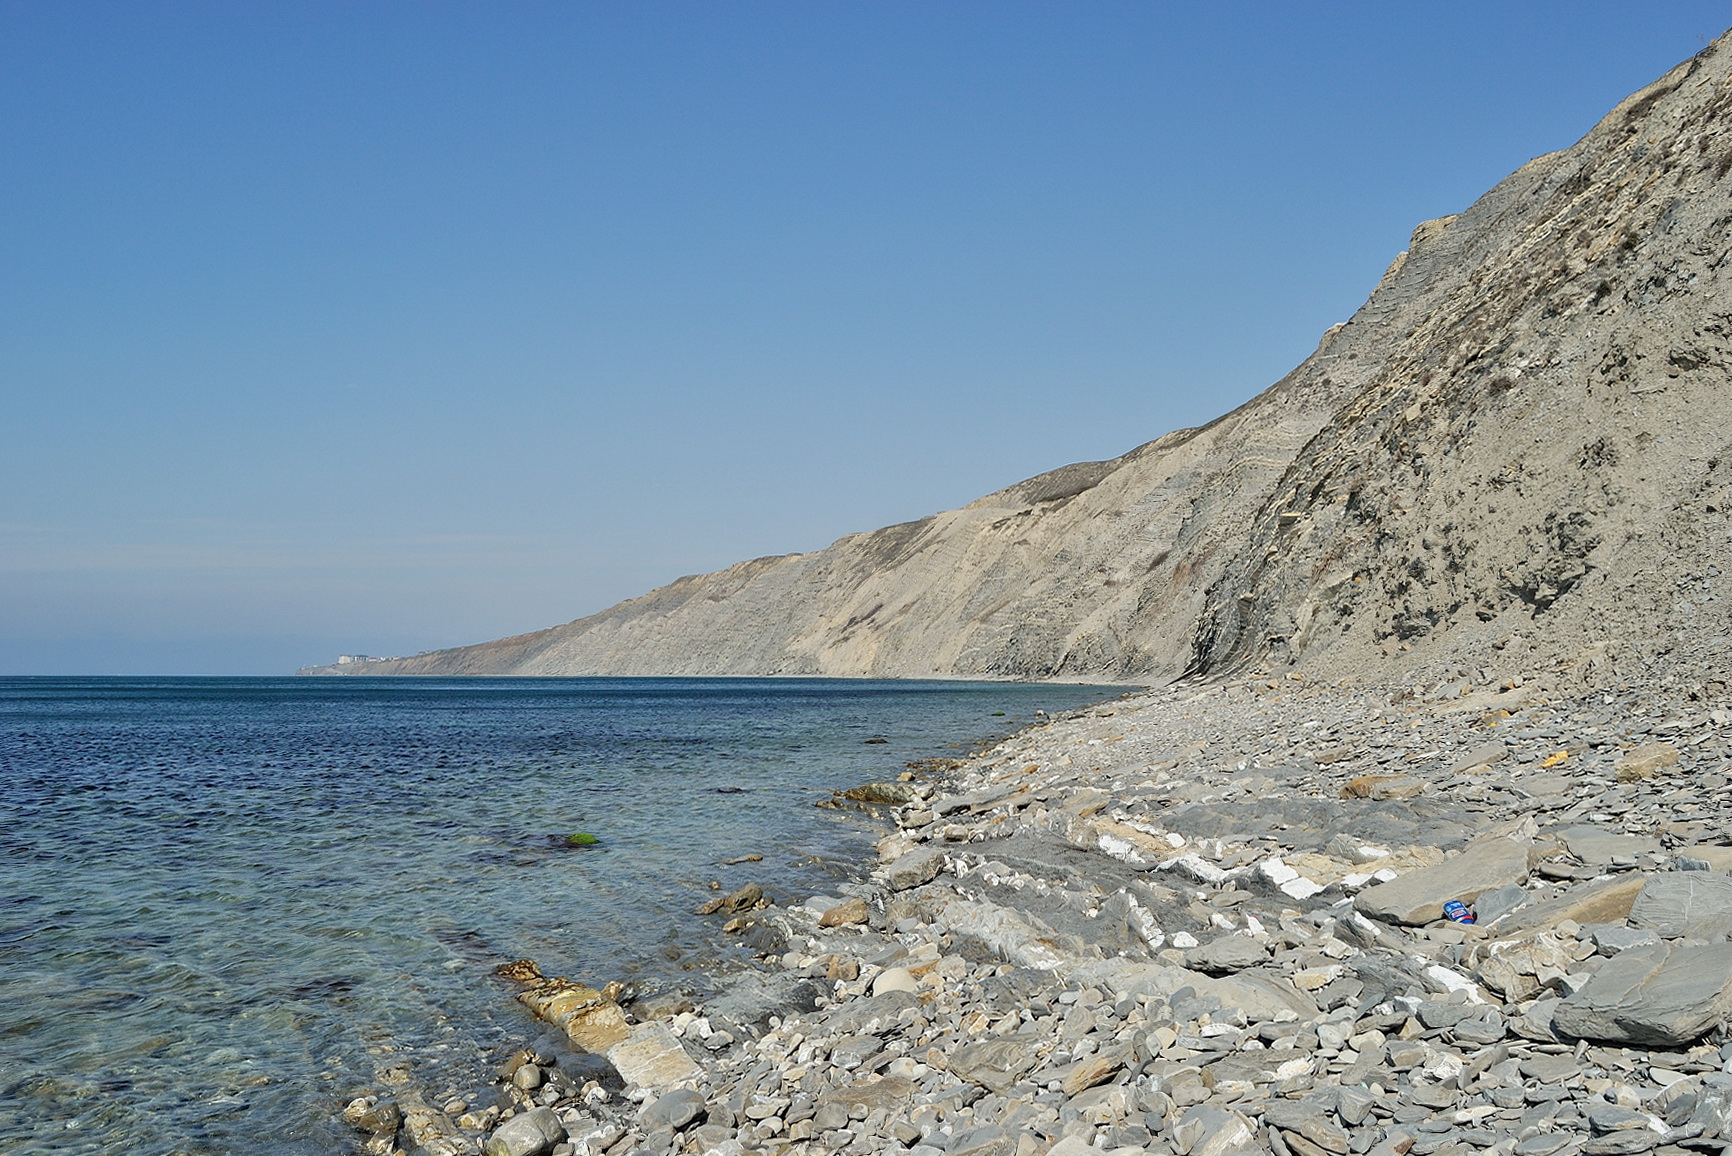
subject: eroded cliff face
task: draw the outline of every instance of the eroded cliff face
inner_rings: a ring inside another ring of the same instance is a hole
[[[1365,305],[1283,381],[1208,426],[1171,433],[1111,461],[1070,465],[921,521],[842,538],[823,552],[760,559],[676,582],[587,618],[516,638],[329,671],[375,674],[948,676],[1152,681],[1261,663],[1340,678],[1375,665],[1487,661],[1490,655],[1579,656],[1582,671],[1615,678],[1617,661],[1656,662],[1679,635],[1724,646],[1726,605],[1715,592],[1727,559],[1726,504],[1732,501],[1731,287],[1725,270],[1732,217],[1732,106],[1727,49],[1719,43],[1619,106],[1577,146],[1527,164],[1459,216],[1421,225]]]
[[[1622,103],[1573,149],[1535,160],[1415,249],[1408,265],[1446,249],[1465,272],[1414,331],[1389,349],[1380,371],[1297,456],[1211,592],[1198,632],[1197,667],[1212,670],[1249,661],[1292,661],[1333,675],[1365,668],[1391,657],[1485,661],[1498,654],[1527,654],[1531,666],[1563,661],[1592,683],[1659,662],[1678,663],[1681,677],[1715,679],[1727,656],[1728,607],[1721,575],[1730,568],[1726,515],[1732,493],[1732,55],[1722,42]]]

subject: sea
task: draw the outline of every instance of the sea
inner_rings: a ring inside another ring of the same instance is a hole
[[[886,817],[814,805],[855,784],[897,777],[909,762],[962,755],[1049,714],[1115,697],[1124,688],[1074,685],[807,679],[42,678],[0,679],[0,1150],[10,1153],[325,1154],[354,1151],[354,1138],[337,1119],[343,1102],[400,1066],[432,1097],[482,1088],[501,1059],[543,1033],[492,970],[503,961],[530,957],[548,974],[700,993],[748,960],[693,911],[721,888],[756,880],[782,901],[835,892],[867,862]]]

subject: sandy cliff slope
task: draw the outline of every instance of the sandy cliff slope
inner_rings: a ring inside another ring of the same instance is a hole
[[[756,560],[679,581],[581,620],[531,634],[381,663],[315,669],[315,673],[547,675],[602,674],[941,676],[1153,680],[1261,663],[1337,677],[1379,665],[1569,661],[1591,677],[1617,678],[1618,664],[1661,662],[1687,642],[1698,657],[1726,647],[1727,504],[1732,502],[1732,287],[1726,267],[1732,225],[1732,50],[1720,42],[1619,106],[1575,147],[1531,161],[1458,216],[1421,225],[1365,305],[1293,372],[1247,404],[1202,428],[1173,432],[1111,461],[1070,465],[921,521],[844,537],[822,552]]]

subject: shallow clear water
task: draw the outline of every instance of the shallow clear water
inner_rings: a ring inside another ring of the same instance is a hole
[[[501,1054],[540,1033],[491,969],[504,958],[533,957],[548,974],[695,986],[720,949],[691,910],[711,893],[708,882],[762,882],[786,899],[821,890],[864,853],[874,833],[859,817],[813,807],[833,789],[900,773],[903,763],[1016,729],[1034,715],[1108,698],[1102,687],[834,680],[556,679],[552,680],[82,679],[0,679],[0,1150],[66,1153],[334,1152],[350,1142],[332,1118],[344,1097],[388,1063],[407,1062],[428,1091],[473,1089]],[[599,846],[573,850],[563,837],[578,830],[599,836]],[[763,862],[720,868],[720,859],[759,853]]]

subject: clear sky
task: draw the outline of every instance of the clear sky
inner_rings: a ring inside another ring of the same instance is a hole
[[[282,673],[347,652],[399,655],[567,622],[676,577],[926,515],[1070,461],[1108,457],[1231,408],[1280,377],[1358,306],[1418,221],[1458,210],[1534,154],[1570,145],[1619,100],[1732,25],[1727,3],[944,3],[63,3],[0,3],[0,673]]]

